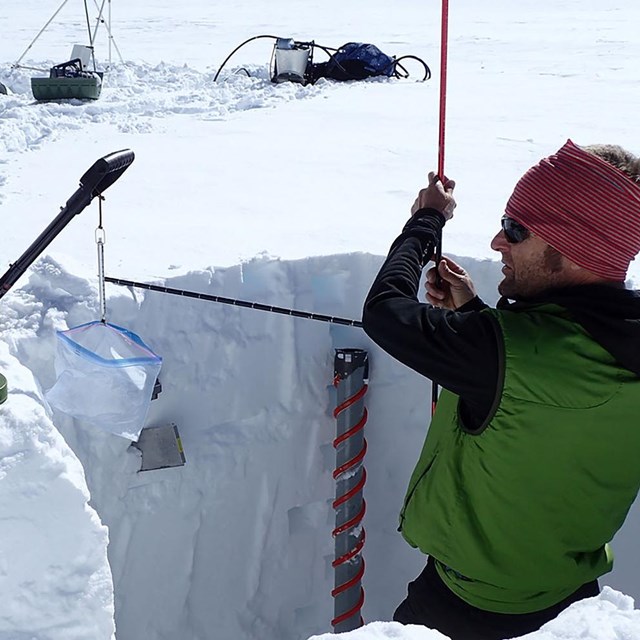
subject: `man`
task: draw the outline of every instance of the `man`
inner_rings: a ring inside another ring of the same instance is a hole
[[[490,246],[501,254],[503,279],[497,288],[502,297],[494,310],[480,301],[466,272],[449,258],[443,260],[427,274],[427,305],[417,300],[421,271],[432,255],[441,230],[455,208],[453,181],[441,182],[433,173],[412,207],[412,216],[393,245],[365,301],[363,320],[366,333],[392,356],[443,387],[417,467],[413,472],[400,518],[400,530],[407,541],[429,556],[425,570],[409,585],[408,594],[393,616],[398,622],[434,627],[455,640],[502,640],[535,631],[571,603],[599,593],[598,578],[613,568],[608,543],[622,524],[640,486],[640,292],[625,289],[627,266],[640,249],[640,162],[622,148],[607,145],[582,148],[569,141],[555,154],[542,160],[521,178],[507,204],[501,230]]]

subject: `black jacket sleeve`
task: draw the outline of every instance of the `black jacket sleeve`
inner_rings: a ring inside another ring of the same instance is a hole
[[[417,298],[423,266],[431,257],[444,224],[444,217],[433,209],[422,209],[413,216],[395,241],[370,290],[365,302],[363,313],[364,330],[379,346],[396,359],[461,397],[461,408],[465,426],[472,430],[480,427],[491,410],[497,392],[500,348],[494,320],[488,315],[480,312],[487,306],[477,297],[456,311],[444,310],[425,303],[420,303]]]

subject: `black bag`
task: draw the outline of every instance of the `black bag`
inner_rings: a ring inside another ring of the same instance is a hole
[[[379,48],[372,44],[350,42],[345,44],[335,53],[331,55],[329,61],[312,65],[312,74],[314,81],[322,77],[338,80],[360,80],[371,77],[380,76],[391,77],[395,72],[396,60],[382,52]]]

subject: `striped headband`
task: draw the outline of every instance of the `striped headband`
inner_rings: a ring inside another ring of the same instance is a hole
[[[506,214],[517,221],[573,262],[604,279],[623,281],[630,263],[640,250],[640,186],[620,170],[604,160],[569,141],[558,151],[527,171],[517,184],[506,206]]]

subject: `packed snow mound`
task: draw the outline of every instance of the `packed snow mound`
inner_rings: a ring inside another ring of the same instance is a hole
[[[295,83],[272,84],[266,66],[247,66],[247,73],[234,73],[233,67],[224,70],[219,79],[214,83],[215,70],[200,71],[185,65],[176,65],[163,62],[156,64],[130,62],[113,66],[105,75],[101,98],[96,101],[69,100],[38,103],[34,101],[29,79],[43,74],[26,69],[16,68],[3,75],[3,82],[12,89],[12,94],[0,101],[0,154],[24,151],[35,148],[58,138],[66,131],[82,131],[85,127],[101,123],[114,125],[116,131],[129,134],[144,133],[163,128],[163,120],[172,115],[188,115],[195,119],[225,120],[237,112],[263,108],[272,108],[280,104],[320,95],[340,85],[322,80],[314,85],[303,86]],[[52,61],[40,62],[30,61],[29,66],[46,69],[53,65]],[[385,82],[389,79],[375,79],[370,82]]]
[[[446,640],[447,637],[438,631],[415,625],[404,625],[394,622],[383,622],[377,621],[368,624],[356,630],[340,634],[324,634],[317,636],[313,636],[308,640],[332,640],[338,638],[341,640]]]
[[[543,626],[541,630],[521,637],[527,640],[635,640],[640,637],[640,610],[635,610],[633,598],[605,586],[599,596],[575,603],[553,620]],[[442,640],[447,637],[437,631],[414,625],[405,626],[392,622],[373,622],[359,629],[343,634],[325,634],[312,637],[308,640],[330,640],[339,638],[341,640]]]
[[[575,603],[556,618],[548,623],[539,632],[523,636],[529,640],[631,640],[640,638],[640,610],[634,609],[634,599],[609,587],[605,586],[598,597],[588,599]]]

